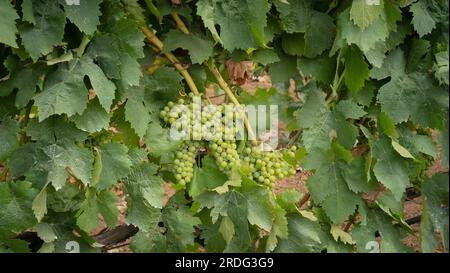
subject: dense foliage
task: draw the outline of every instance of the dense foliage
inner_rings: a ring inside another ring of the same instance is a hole
[[[118,224],[119,215],[117,189],[123,190],[126,203],[125,222],[139,228],[130,245],[134,252],[368,252],[373,242],[379,242],[380,252],[413,252],[401,240],[414,230],[405,222],[404,209],[407,187],[422,195],[422,214],[420,228],[421,252],[433,252],[441,245],[448,251],[448,173],[426,172],[435,161],[448,172],[448,123],[449,47],[448,2],[441,0],[185,0],[81,0],[79,5],[64,0],[2,0],[0,9],[0,252],[27,252],[30,247],[18,234],[34,231],[43,242],[39,252],[65,252],[68,241],[76,241],[84,252],[101,250],[91,235],[101,222],[112,228]],[[290,137],[280,141],[278,150],[263,154],[249,141],[223,141],[218,139],[208,142],[175,141],[169,137],[169,112],[164,108],[177,100],[189,101],[193,94],[205,96],[205,89],[212,87],[216,96],[225,95],[233,103],[261,105],[278,104],[280,121]],[[253,61],[255,76],[269,74],[273,86],[268,89],[259,88],[253,93],[246,92],[227,71],[228,62]],[[281,192],[273,190],[278,180],[300,170],[299,165],[311,174],[307,182],[310,198],[307,206],[296,206],[306,194],[293,189]],[[166,202],[169,181],[176,193]]]

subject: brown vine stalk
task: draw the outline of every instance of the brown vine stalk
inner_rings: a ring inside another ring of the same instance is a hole
[[[188,71],[182,66],[177,58],[170,52],[165,52],[164,54],[180,73],[184,78],[190,89],[195,95],[199,96],[200,94],[197,87],[194,82]],[[142,26],[141,29],[149,42],[155,46],[159,51],[162,51],[164,46],[163,44],[150,28],[146,26]]]

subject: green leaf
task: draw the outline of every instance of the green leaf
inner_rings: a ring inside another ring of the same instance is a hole
[[[280,240],[276,249],[275,248],[275,252],[288,253],[316,253],[321,251],[323,247],[324,239],[324,235],[319,223],[315,222],[294,214],[288,216],[288,231],[289,237],[286,239]]]
[[[414,157],[407,149],[397,142],[393,140],[391,142],[394,149],[395,150],[403,157],[406,158],[414,159]]]
[[[47,184],[39,193],[34,199],[32,204],[32,208],[38,222],[40,222],[47,212]]]
[[[33,4],[32,0],[23,0],[21,8],[22,8],[22,12],[23,16],[22,17],[23,21],[24,21],[28,22],[32,24],[36,24],[33,11]]]
[[[211,32],[212,36],[216,42],[223,44],[223,42],[219,35],[219,34],[215,26],[216,25],[215,20],[215,13],[214,15],[215,10],[213,5],[212,4],[211,0],[201,0],[196,3],[197,11],[197,15],[201,17],[206,28]]]
[[[219,230],[220,233],[223,237],[227,244],[229,244],[231,240],[234,236],[235,234],[235,230],[234,225],[230,218],[228,217],[223,217],[220,225]]]
[[[75,124],[78,128],[84,131],[92,133],[99,132],[109,127],[110,114],[102,108],[98,101],[99,100],[95,100],[90,102],[85,110],[81,115],[77,114],[71,117],[71,119]]]
[[[422,183],[423,207],[420,229],[421,248],[423,252],[434,252],[438,246],[435,235],[435,231],[439,232],[445,250],[449,250],[449,212],[447,207],[448,203],[449,184],[448,183],[448,174],[436,174],[436,175]]]
[[[427,34],[431,33],[432,30],[436,27],[436,23],[434,19],[430,13],[428,9],[426,1],[417,1],[410,6],[410,10],[413,14],[412,24],[419,35],[419,37],[422,37]]]
[[[100,67],[108,78],[113,79],[117,79],[120,86],[125,89],[129,86],[138,86],[142,77],[142,70],[138,60],[144,57],[143,47],[145,37],[136,21],[129,18],[121,18],[109,22],[107,32],[95,35],[91,42],[87,51],[88,55],[93,59],[95,59]]]
[[[116,143],[108,143],[104,144],[97,148],[97,152],[100,157],[102,167],[99,176],[98,184],[96,184],[96,188],[101,189],[105,189],[109,188],[117,183],[119,179],[124,178],[130,171],[132,166],[132,162],[127,154],[128,150],[126,146],[122,144]]]
[[[15,120],[6,117],[1,120],[0,127],[0,162],[6,159],[10,156],[13,151],[19,147],[19,136],[20,128],[18,124]]]
[[[352,100],[341,100],[336,106],[336,110],[340,112],[345,118],[355,119],[359,119],[367,114],[367,112],[363,110],[364,109]]]
[[[345,82],[350,91],[355,92],[359,92],[363,86],[364,88],[365,81],[369,79],[369,70],[368,65],[365,61],[363,56],[360,50],[354,46],[350,48],[350,49],[346,55],[345,60]]]
[[[298,73],[297,66],[297,62],[296,58],[292,58],[292,56],[289,56],[285,54],[278,54],[280,61],[274,63],[270,65],[269,70],[269,74],[273,83],[279,83],[287,81],[289,81],[290,78],[294,78]]]
[[[282,26],[286,31],[288,33],[305,33],[304,38],[304,49],[301,50],[304,56],[311,58],[318,56],[332,45],[332,43],[336,29],[332,18],[326,14],[312,10],[310,1],[300,0],[293,0],[288,3],[279,2],[275,2],[275,6],[280,13],[280,17]]]
[[[266,25],[266,14],[269,10],[269,5],[267,0],[242,1],[234,0],[201,0],[197,3],[198,13],[202,18],[205,24],[215,37],[219,36],[225,49],[229,51],[236,49],[256,48],[258,46],[264,47],[264,29]],[[220,26],[220,36],[215,27],[215,25]]]
[[[162,67],[158,69],[157,68],[156,72],[149,77],[146,78],[144,82],[146,91],[149,92],[145,96],[146,104],[150,104],[150,102],[154,99],[164,98],[164,100],[175,100],[179,96],[179,92],[181,88],[181,80],[184,78],[174,68],[168,67]],[[154,111],[160,113],[155,109],[151,109]]]
[[[364,29],[370,25],[379,17],[384,10],[384,2],[382,1],[373,2],[365,0],[354,0],[352,4],[350,11],[350,17],[356,25],[363,29]]]
[[[378,120],[381,131],[386,135],[394,139],[396,139],[398,138],[398,134],[396,130],[395,125],[390,116],[383,112],[381,112],[379,116],[379,120]]]
[[[139,137],[142,138],[145,134],[147,130],[148,125],[151,120],[151,117],[149,111],[146,106],[144,102],[144,95],[145,90],[141,87],[132,87],[127,90],[127,96],[128,100],[125,106],[125,117],[127,121],[129,121],[131,126]]]
[[[15,20],[19,19],[19,17],[13,6],[11,5],[11,1],[7,0],[8,1],[3,1],[0,5],[0,25],[2,26],[2,30],[0,33],[0,43],[1,43],[17,48],[16,38],[17,30]]]
[[[242,186],[241,192],[247,200],[248,216],[248,220],[250,224],[255,225],[266,231],[271,231],[274,218],[274,206],[271,202],[271,193],[264,187],[259,186],[256,182],[246,180]]]
[[[37,234],[45,243],[49,243],[54,241],[58,238],[54,230],[50,224],[41,222],[43,223],[41,223],[37,224],[34,228],[34,229],[37,233]]]
[[[93,60],[88,57],[83,57],[80,61],[80,70],[83,76],[86,75],[89,77],[90,82],[99,101],[102,107],[107,111],[109,111],[112,103],[115,97],[115,91],[116,87],[113,82],[107,79],[107,78],[103,71],[93,61]]]
[[[35,119],[30,120],[25,130],[28,136],[33,140],[46,143],[78,142],[84,141],[88,135],[88,133],[84,132],[73,125],[73,123],[67,121],[61,117],[51,117],[42,122],[39,122]]]
[[[227,175],[221,172],[218,167],[214,160],[210,157],[205,157],[202,161],[202,167],[195,166],[193,178],[189,188],[189,192],[191,196],[196,197],[200,194],[205,191],[210,191],[224,184],[228,181]]]
[[[92,172],[93,155],[88,148],[82,148],[72,144],[66,144],[61,146],[56,144],[48,145],[42,149],[47,157],[47,160],[39,163],[43,165],[43,170],[47,171],[47,182],[51,182],[53,186],[56,190],[60,189],[66,181],[68,174],[66,168],[67,168],[79,179],[86,185],[89,185]]]
[[[33,11],[35,24],[23,23],[18,26],[21,39],[25,48],[35,62],[38,58],[51,52],[54,47],[62,42],[66,20],[64,12],[60,9],[58,1],[48,1],[40,0],[38,1],[33,1]]]
[[[117,199],[115,195],[111,192],[107,191],[102,192],[98,194],[93,190],[89,189],[86,193],[86,198],[83,203],[78,213],[77,221],[77,225],[84,231],[88,232],[94,229],[98,226],[99,222],[98,216],[100,213],[108,226],[113,227],[116,225],[118,218],[119,211],[116,205]]]
[[[145,232],[140,230],[133,238],[130,244],[130,248],[132,249],[134,253],[145,253],[154,252],[161,253],[167,251],[166,246],[166,237],[158,231],[149,232]]]
[[[204,193],[197,198],[202,207],[212,208],[211,213],[212,222],[215,223],[220,215],[230,217],[236,229],[235,235],[227,247],[225,251],[232,252],[239,252],[246,251],[250,245],[251,241],[247,217],[248,217],[248,206],[245,197],[240,193],[235,191],[231,191],[221,195],[213,194],[209,192]]]
[[[286,212],[290,213],[298,211],[296,204],[300,199],[302,194],[298,191],[294,189],[289,189],[277,195],[277,202]]]
[[[274,219],[271,230],[270,232],[266,242],[265,249],[266,252],[272,252],[276,247],[279,242],[279,237],[281,239],[280,240],[287,239],[289,234],[288,227],[288,222],[285,211],[279,207],[275,207]]]
[[[12,181],[13,182],[0,183],[0,238],[12,237],[14,233],[18,233],[33,226],[37,222],[31,209],[33,200],[38,193],[38,191],[32,187],[31,182],[21,181],[16,182]]]
[[[310,23],[309,27],[305,34],[305,41],[304,56],[311,58],[313,58],[321,54],[332,45],[333,39],[335,35],[336,28],[331,17],[323,13],[317,12],[313,12]]]
[[[252,59],[256,62],[260,63],[263,65],[267,65],[273,63],[274,63],[280,60],[278,56],[275,51],[271,49],[263,48],[264,49],[259,49],[253,52],[252,57]]]
[[[162,208],[163,202],[163,195],[164,191],[163,186],[164,181],[157,174],[157,166],[151,163],[147,163],[149,164],[144,164],[131,171],[131,172],[126,181],[127,185],[127,189],[134,198],[141,198],[142,201],[151,206],[157,208]]]
[[[201,64],[211,56],[213,49],[214,45],[211,41],[203,39],[193,34],[185,34],[177,30],[172,30],[168,33],[167,33],[163,42],[165,51],[172,51],[178,48],[182,48],[188,50],[190,54],[190,58],[193,64],[197,63]]]
[[[180,145],[181,141],[175,140],[171,138],[169,130],[163,129],[159,123],[160,122],[153,122],[148,125],[148,129],[145,135],[144,140],[148,149],[149,149],[149,154],[156,157],[160,157],[168,153],[176,151]]]
[[[334,76],[336,61],[331,58],[325,54],[312,59],[300,57],[298,61],[298,67],[301,72],[306,76],[310,75],[313,79],[321,83],[327,84],[331,84]]]
[[[406,163],[402,158],[393,148],[391,144],[391,140],[384,136],[374,142],[373,154],[377,161],[374,166],[373,170],[375,175],[377,179],[387,187],[393,194],[397,200],[400,200],[404,193],[407,185],[409,184],[408,171]]]
[[[70,117],[76,114],[82,114],[86,108],[88,100],[88,91],[83,81],[83,75],[79,74],[77,70],[78,66],[75,62],[70,67],[60,66],[57,71],[51,73],[46,81],[43,92],[39,93],[34,97],[35,103],[39,111],[39,120],[40,122],[55,114],[66,114]]]
[[[308,26],[312,15],[311,16],[312,11],[310,5],[310,1],[300,0],[290,0],[288,4],[280,1],[274,3],[276,8],[280,14],[280,19],[283,27],[287,33],[306,32]]]
[[[448,129],[446,129],[438,133],[438,142],[441,146],[442,151],[441,152],[441,161],[444,166],[448,167],[449,165],[449,134]]]
[[[435,57],[436,61],[433,67],[435,77],[439,82],[441,84],[449,85],[449,52],[447,48],[447,51],[440,52],[435,54]]]
[[[194,227],[200,224],[199,218],[192,216],[187,209],[181,208],[177,210],[170,208],[163,213],[163,219],[167,224],[168,230],[167,236],[172,242],[176,248],[185,247],[194,243]]]
[[[338,110],[330,112],[325,101],[325,95],[319,88],[312,87],[307,92],[308,96],[307,100],[303,107],[295,113],[297,120],[298,126],[305,129],[302,135],[302,140],[307,150],[310,151],[314,148],[318,148],[327,151],[331,143],[335,139],[342,145],[347,148],[352,147],[358,134],[357,129],[352,123],[348,122],[343,114]]]
[[[405,70],[406,62],[403,51],[399,47],[389,53],[381,67],[377,68],[378,67],[373,67],[370,71],[370,77],[379,80],[389,77],[394,78],[400,77],[405,75]]]
[[[374,48],[377,42],[381,41],[385,41],[389,34],[388,26],[383,17],[379,17],[363,30],[352,22],[350,19],[349,9],[346,9],[338,15],[337,21],[337,25],[338,33],[335,43],[335,47],[340,43],[353,44],[357,45],[362,52],[365,53]],[[342,45],[338,47],[339,49]]]
[[[352,231],[352,236],[358,247],[358,252],[378,251],[382,253],[388,253],[411,252],[411,250],[400,241],[407,235],[398,227],[392,225],[392,219],[381,211],[377,210],[369,210],[367,213],[367,224],[357,224]],[[381,240],[377,240],[376,235],[375,236],[377,230],[381,236]]]
[[[432,84],[432,82],[427,75],[415,73],[405,76],[394,78],[379,89],[378,99],[381,105],[382,111],[390,115],[395,124],[407,121],[409,118],[421,125],[427,127],[434,127],[434,119],[442,113],[444,107],[448,108],[448,103],[443,101],[448,94],[443,89]]]
[[[352,169],[353,173],[347,170],[351,167],[340,160],[329,158],[326,162],[322,162],[320,166],[316,171],[314,175],[309,178],[307,183],[312,199],[323,207],[326,213],[334,223],[342,223],[347,219],[349,215],[353,214],[361,200],[356,194],[349,190],[347,183],[348,179],[351,183],[359,183],[351,180],[357,178],[360,184],[366,183],[363,165],[359,164],[353,165],[352,168],[358,168],[358,171]]]
[[[91,35],[96,31],[97,27],[100,23],[99,18],[101,14],[99,5],[103,0],[90,0],[84,2],[79,5],[63,5],[67,18],[72,22],[83,32],[89,35]]]
[[[41,75],[39,67],[35,67],[37,68],[31,69],[26,68],[16,71],[11,74],[9,79],[3,82],[0,82],[0,97],[11,93],[14,89],[18,89],[15,100],[15,104],[17,108],[21,108],[25,107],[35,94],[36,88],[40,80],[39,78]],[[28,79],[25,81],[22,79]]]

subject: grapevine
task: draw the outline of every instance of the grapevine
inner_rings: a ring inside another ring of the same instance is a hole
[[[417,0],[342,1],[328,0],[91,0],[87,1],[43,0],[2,0],[0,4],[0,252],[64,252],[75,242],[81,252],[107,252],[115,245],[133,252],[370,252],[367,246],[376,245],[377,252],[448,252],[449,84],[449,7],[447,1]],[[419,213],[410,217],[408,210],[411,201],[421,206]],[[125,231],[118,242],[104,234]],[[411,236],[416,245],[404,244]]]

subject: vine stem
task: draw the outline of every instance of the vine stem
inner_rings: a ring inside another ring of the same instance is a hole
[[[164,54],[180,73],[184,78],[190,89],[196,96],[199,96],[200,94],[197,87],[194,82],[188,71],[181,65],[180,64],[179,60],[170,52],[165,52]],[[144,34],[149,42],[155,46],[159,51],[163,50],[164,45],[161,40],[157,37],[151,29],[145,26],[142,26],[141,29]]]
[[[176,12],[172,12],[171,15],[174,20],[175,21],[178,28],[181,31],[185,34],[190,34],[190,33],[187,27]]]
[[[331,87],[332,91],[326,102],[329,104],[333,101],[336,101],[338,98],[338,90],[345,74],[345,70],[339,77],[339,74],[340,62],[342,54],[342,50],[339,50],[339,51],[336,62],[336,68],[333,83]]]
[[[348,232],[350,228],[354,222],[356,218],[355,216],[351,216],[343,229],[343,231]]]
[[[297,204],[297,205],[300,210],[302,206],[308,201],[310,197],[310,193],[308,193],[310,192],[306,193],[303,197]]]
[[[212,73],[215,77],[218,82],[219,86],[224,90],[228,98],[237,106],[241,106],[239,102],[230,88],[226,82],[221,75],[217,68],[213,63],[210,68],[210,69]],[[244,118],[244,124],[251,140],[252,145],[256,146],[258,144],[256,140],[255,135],[251,126],[248,119],[247,115],[245,113],[243,114]]]

